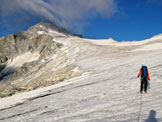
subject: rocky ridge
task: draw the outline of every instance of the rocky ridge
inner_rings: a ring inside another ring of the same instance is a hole
[[[79,75],[82,73],[75,74],[72,70],[76,67],[75,66],[68,64],[68,50],[67,46],[61,43],[54,41],[54,39],[61,38],[66,38],[71,35],[65,30],[60,28],[53,24],[49,23],[39,23],[29,28],[29,30],[15,34],[9,35],[10,36],[0,38],[0,97],[8,96],[17,93],[15,92],[30,90],[37,88],[54,84]]]

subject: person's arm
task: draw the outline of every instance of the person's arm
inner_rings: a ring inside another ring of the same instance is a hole
[[[139,70],[138,79],[140,77],[141,73],[141,69]]]
[[[150,80],[150,75],[148,70],[147,68],[148,80]]]

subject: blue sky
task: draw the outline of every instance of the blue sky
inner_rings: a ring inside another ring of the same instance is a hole
[[[31,26],[41,21],[46,22],[51,22],[56,24],[65,28],[72,33],[76,33],[81,34],[86,38],[105,39],[111,37],[118,41],[124,41],[143,40],[151,37],[158,34],[162,33],[162,0],[11,0],[0,0],[0,36],[5,36],[9,34],[14,33],[20,32],[26,30]]]

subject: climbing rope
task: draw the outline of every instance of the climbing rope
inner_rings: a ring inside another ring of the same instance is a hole
[[[142,108],[142,95],[141,93],[140,100],[140,109],[138,115],[138,122],[140,121],[140,117]]]

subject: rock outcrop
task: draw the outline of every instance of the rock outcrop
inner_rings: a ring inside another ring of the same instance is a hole
[[[27,90],[31,90],[39,87],[51,85],[58,82],[68,79],[75,76],[68,76],[72,74],[71,70],[76,67],[74,66],[68,66],[67,62],[69,57],[67,53],[62,50],[62,49],[66,46],[61,43],[54,41],[54,39],[66,37],[70,36],[70,34],[65,30],[58,27],[57,26],[50,23],[40,23],[30,28],[27,31],[15,34],[10,35],[6,37],[0,38],[0,97],[4,97],[10,95],[11,95],[17,92]],[[62,71],[59,72],[63,72],[63,74],[59,73],[58,69]],[[55,68],[55,71],[50,70]],[[59,57],[59,60],[55,59]],[[56,66],[54,65],[59,64]],[[49,33],[51,32],[52,34]],[[54,56],[57,55],[56,57]]]

